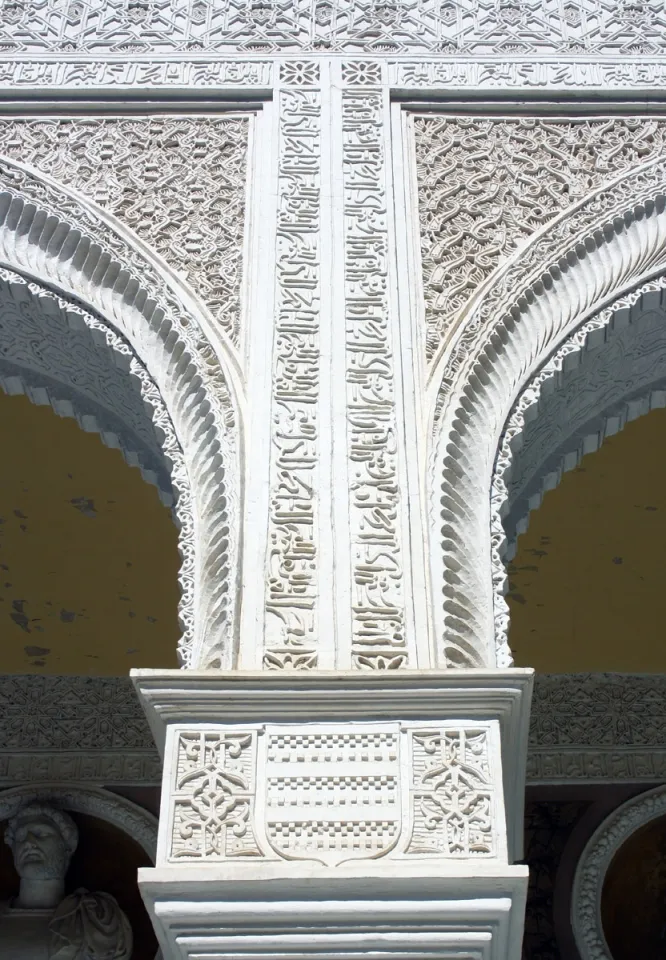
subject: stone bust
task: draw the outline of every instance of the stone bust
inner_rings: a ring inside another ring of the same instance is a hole
[[[32,803],[20,810],[8,823],[4,839],[12,851],[15,867],[20,878],[20,891],[11,903],[0,905],[0,938],[2,960],[130,960],[132,952],[132,934],[128,919],[110,894],[80,889],[65,897],[65,878],[71,858],[78,844],[78,830],[71,816],[53,806],[41,803]]]

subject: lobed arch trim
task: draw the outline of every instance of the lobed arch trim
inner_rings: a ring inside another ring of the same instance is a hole
[[[184,469],[183,458],[161,397],[131,348],[107,325],[78,306],[61,298],[17,273],[0,268],[0,293],[6,290],[17,306],[25,306],[30,310],[58,312],[70,328],[78,329],[82,327],[90,334],[91,350],[106,348],[110,355],[110,361],[126,375],[136,379],[144,405],[150,405],[146,415],[151,421],[163,454],[178,472]],[[56,380],[59,396],[54,395],[53,384],[39,372],[13,363],[9,370],[0,358],[0,388],[7,396],[24,395],[36,406],[49,406],[58,416],[74,419],[84,432],[98,434],[103,445],[120,451],[126,463],[139,470],[145,482],[155,486],[161,501],[167,507],[174,507],[175,500],[170,483],[165,483],[166,477],[161,478],[151,464],[147,464],[139,442],[131,445],[110,426],[99,413],[93,411],[69,380],[61,379]],[[180,507],[180,513],[186,512],[184,501]]]

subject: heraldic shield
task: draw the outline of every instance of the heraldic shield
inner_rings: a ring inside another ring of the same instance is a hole
[[[265,727],[265,764],[259,764],[265,778],[265,827],[267,843],[285,859],[314,860],[331,867],[349,861],[383,856],[395,847],[399,839],[403,820],[400,763],[400,733],[398,724],[368,723],[334,727],[323,724],[295,727],[284,725]]]

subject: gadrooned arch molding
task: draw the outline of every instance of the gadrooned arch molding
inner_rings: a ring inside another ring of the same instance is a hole
[[[614,856],[628,839],[638,830],[652,821],[666,815],[666,787],[662,786],[633,798],[619,807],[600,825],[587,844],[579,860],[575,874],[572,895],[571,921],[577,947],[582,960],[613,960],[603,932],[601,914],[601,900],[605,876]]]
[[[136,399],[133,393],[130,398],[139,409],[135,412],[150,425],[149,429],[154,433],[161,463],[158,471],[154,457],[149,456],[138,437],[133,437],[133,425],[116,418],[124,429],[119,430],[102,407],[102,412],[81,394],[62,367],[66,357],[67,345],[54,344],[60,352],[56,361],[61,366],[50,368],[48,376],[28,366],[25,359],[20,363],[9,363],[4,355],[0,357],[0,388],[8,395],[24,394],[34,405],[49,405],[58,416],[75,419],[84,432],[97,433],[106,446],[120,451],[128,465],[138,467],[145,482],[155,485],[164,506],[173,506],[174,500],[166,457],[182,471],[182,455],[162,400],[144,369],[127,343],[101,321],[74,304],[18,274],[0,268],[0,302],[3,323],[12,344],[21,342],[22,331],[19,325],[28,317],[36,322],[28,329],[27,338],[35,337],[35,327],[47,316],[51,322],[58,317],[62,328],[55,336],[62,336],[62,332],[83,330],[89,349],[88,364],[94,353],[112,370],[117,369],[117,376],[125,391],[133,379],[136,383]],[[54,337],[53,331],[40,328],[40,335]],[[14,315],[6,322],[8,304],[12,306]],[[40,357],[44,355],[43,339],[38,345]],[[106,383],[100,385],[100,390],[109,389]],[[183,502],[181,512],[187,512]],[[78,354],[75,362],[82,362]]]
[[[442,601],[435,604],[435,629],[439,638],[438,661],[451,666],[510,666],[511,658],[506,641],[495,644],[493,568],[491,554],[491,491],[493,467],[506,420],[525,383],[569,334],[608,303],[660,273],[666,268],[666,159],[660,157],[596,191],[537,233],[529,244],[502,266],[478,294],[442,357],[433,379],[432,408],[434,440],[431,464],[431,530],[439,532],[442,550],[431,550],[433,584]]]
[[[494,589],[495,638],[498,649],[498,658],[511,658],[508,642],[509,612],[504,596],[506,591],[507,529],[504,519],[512,507],[509,486],[512,469],[521,448],[526,425],[539,415],[539,405],[545,393],[550,393],[561,378],[565,365],[580,364],[584,374],[586,352],[603,350],[602,344],[612,343],[613,333],[619,329],[626,331],[652,314],[659,324],[662,341],[666,340],[666,318],[663,311],[666,287],[666,278],[661,277],[644,284],[601,311],[576,331],[543,366],[521,394],[508,421],[496,462],[492,485],[491,510],[492,573]],[[595,429],[590,433],[590,420],[585,427],[573,442],[554,443],[558,461],[553,465],[552,450],[542,460],[541,469],[537,474],[540,482],[529,506],[537,507],[545,489],[552,489],[560,482],[563,472],[574,468],[585,453],[595,451],[607,437],[617,434],[629,422],[653,409],[666,407],[666,352],[663,348],[646,370],[635,372],[629,363],[624,379],[635,387],[622,395],[622,379],[609,375],[617,394],[613,401],[595,413],[592,423]],[[527,517],[520,517],[520,532],[527,527]],[[591,391],[599,387],[591,378],[587,383]],[[647,332],[644,324],[637,334],[638,339]],[[649,384],[641,383],[640,372],[647,376]]]
[[[0,158],[0,262],[76,300],[109,323],[130,344],[163,398],[183,454],[183,470],[172,469],[172,482],[180,503],[191,489],[192,513],[181,520],[180,549],[182,554],[180,619],[183,630],[179,651],[183,666],[230,666],[234,665],[236,581],[240,550],[240,449],[241,415],[236,364],[220,334],[215,334],[209,317],[182,280],[125,227],[90,201],[41,174],[11,160]]]

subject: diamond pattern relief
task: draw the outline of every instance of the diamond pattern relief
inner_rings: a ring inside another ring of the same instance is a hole
[[[444,54],[509,55],[536,53],[649,55],[666,50],[666,13],[661,0],[582,0],[579,4],[560,0],[307,0],[20,0],[0,0],[0,50],[7,53],[65,51],[97,54],[104,53],[196,52],[217,50],[276,53],[282,50],[359,51],[384,54],[423,50]]]

